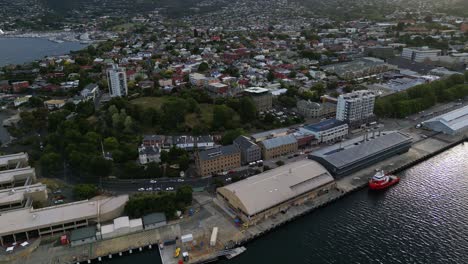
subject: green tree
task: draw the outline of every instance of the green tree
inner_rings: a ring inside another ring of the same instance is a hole
[[[191,204],[192,202],[192,195],[193,191],[191,186],[187,185],[185,185],[180,187],[179,187],[176,192],[176,199],[177,201],[182,203],[186,206]]]
[[[75,198],[75,199],[80,200],[90,199],[98,194],[98,190],[96,186],[97,185],[89,184],[77,184],[79,185],[75,185],[73,189],[73,194]]]
[[[48,152],[43,155],[40,159],[40,163],[43,170],[48,174],[55,175],[63,166],[62,160],[59,154],[58,154],[54,152]]]
[[[243,129],[239,128],[235,129],[226,131],[223,135],[221,140],[221,144],[224,145],[229,145],[233,143],[234,139],[235,139],[241,135],[245,134],[245,132]]]
[[[204,62],[202,62],[198,67],[198,72],[204,72],[208,70],[209,68],[209,67],[208,63]]]

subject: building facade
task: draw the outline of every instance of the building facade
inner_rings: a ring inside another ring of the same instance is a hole
[[[107,76],[109,91],[111,97],[120,97],[127,96],[128,92],[127,79],[125,68],[124,68],[117,66],[119,65],[113,64],[111,69],[107,69]]]
[[[266,111],[272,108],[272,95],[268,89],[259,87],[251,87],[244,90],[244,93],[252,99],[255,105],[258,112]]]
[[[362,90],[360,91],[355,91],[351,93],[345,94],[340,95],[338,99],[336,114],[336,119],[342,121],[346,122],[350,124],[361,123],[365,123],[374,118],[374,113],[375,95],[372,91]]]
[[[326,102],[321,104],[319,103],[304,100],[300,100],[299,102],[298,100],[297,107],[298,113],[307,118],[323,118],[334,117],[336,114],[336,104],[334,104]]]
[[[254,162],[260,160],[261,158],[261,149],[258,145],[253,142],[248,138],[244,136],[240,136],[233,141],[234,145],[236,145],[239,149],[241,153],[241,160],[242,164],[249,164],[250,162]]]
[[[285,155],[297,152],[298,150],[298,143],[294,135],[287,135],[285,136],[277,137],[275,138],[267,139],[261,142],[260,145],[262,152],[262,157],[266,160],[279,157]]]
[[[336,141],[342,139],[348,135],[348,126],[345,122],[334,119],[330,119],[311,125],[303,127],[310,131],[315,137],[318,141],[318,143],[327,143]]]
[[[423,62],[427,59],[435,58],[436,57],[441,55],[441,50],[439,49],[430,49],[430,48],[426,46],[424,47],[408,48],[404,48],[402,52],[401,57],[412,61],[419,62]]]
[[[234,145],[229,145],[198,152],[195,156],[195,161],[197,172],[200,176],[208,176],[216,173],[220,173],[232,169],[237,168],[241,166],[241,153],[239,149]]]

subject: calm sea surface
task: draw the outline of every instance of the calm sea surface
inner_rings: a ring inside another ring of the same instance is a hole
[[[56,43],[46,39],[36,38],[0,38],[0,66],[11,64],[21,64],[40,59],[46,56],[68,54],[71,50],[76,51],[87,46],[76,42],[70,42]]]
[[[373,194],[365,190],[354,193],[324,208],[320,209],[246,245],[247,251],[234,259],[220,262],[224,264],[253,264],[266,263],[270,264],[329,263],[418,263],[423,264],[446,263],[468,263],[468,143],[457,147],[401,173],[402,181],[396,186],[383,193]],[[125,263],[159,264],[160,260],[157,251],[148,251],[131,256],[113,259],[110,263],[114,264]]]

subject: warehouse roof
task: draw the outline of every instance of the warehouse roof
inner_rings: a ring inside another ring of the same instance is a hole
[[[389,131],[385,132],[379,133],[376,132],[368,134],[366,139],[364,140],[365,136],[346,141],[332,146],[321,149],[312,153],[311,156],[320,157],[337,168],[341,168],[358,161],[374,155],[402,143],[406,143],[412,140],[408,135],[397,131]]]
[[[335,119],[328,119],[321,122],[314,124],[309,125],[304,127],[305,129],[316,132],[324,131],[337,127],[347,124],[345,122]]]
[[[468,106],[466,106],[461,108],[439,116],[433,118],[423,122],[424,125],[434,130],[450,134],[456,133],[458,131],[468,127]]]
[[[246,214],[251,215],[261,212],[300,195],[325,185],[334,181],[333,177],[329,173],[323,166],[316,162],[311,160],[302,160],[297,162],[291,163],[232,184],[219,188],[218,192],[223,195],[226,193],[233,195],[239,200],[243,208],[241,208]]]
[[[285,145],[290,144],[297,143],[297,141],[294,135],[289,134],[291,135],[282,136],[269,139],[267,139],[261,142],[265,148],[266,149],[270,149]]]
[[[10,234],[30,230],[34,230],[43,227],[69,222],[75,220],[97,218],[98,214],[98,202],[100,208],[101,216],[122,208],[128,200],[128,195],[122,195],[120,196],[105,198],[98,201],[89,201],[87,200],[39,209],[26,208],[2,213],[1,217],[2,223],[0,226],[0,235]]]

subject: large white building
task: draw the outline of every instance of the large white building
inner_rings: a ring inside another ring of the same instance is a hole
[[[373,117],[374,106],[375,102],[375,95],[373,92],[366,90],[361,90],[359,91],[353,91],[355,92],[340,95],[338,99],[336,115],[336,119],[342,121],[349,123],[356,123],[365,122]]]
[[[468,106],[464,107],[433,118],[423,122],[423,126],[435,131],[440,132],[447,134],[453,135],[467,130],[468,128]]]
[[[125,68],[119,67],[118,65],[114,64],[111,69],[107,69],[107,75],[109,91],[111,97],[118,97],[127,96],[128,92],[127,80]]]
[[[430,49],[429,47],[425,46],[424,47],[406,48],[403,49],[401,57],[412,61],[419,62],[423,62],[427,59],[434,58],[441,55],[441,50],[439,49]]]

